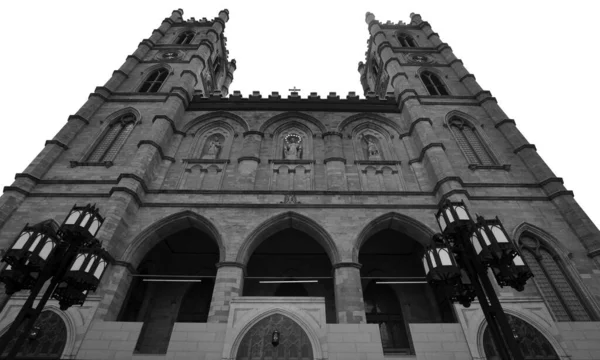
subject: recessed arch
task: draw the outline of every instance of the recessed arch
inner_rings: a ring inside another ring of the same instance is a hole
[[[277,306],[266,309],[257,309],[249,312],[239,321],[233,329],[233,342],[230,348],[226,347],[224,349],[222,357],[228,359],[236,359],[240,345],[245,335],[258,323],[262,320],[270,316],[279,314],[288,318],[298,324],[308,337],[312,346],[313,358],[315,360],[323,359],[323,353],[320,338],[321,336],[314,331],[322,327],[304,311],[292,305],[286,305],[285,307],[281,306]]]
[[[549,329],[550,327],[541,319],[520,309],[502,307],[505,313],[526,322],[545,337],[549,342],[560,359],[567,358],[568,356],[560,344]],[[485,352],[483,344],[484,334],[488,324],[481,313],[481,321],[476,333],[476,342],[477,346],[472,349],[479,353],[473,354],[473,358],[485,358]]]
[[[267,120],[260,126],[259,131],[264,133],[270,127],[274,124],[280,121],[290,118],[299,118],[304,120],[312,124],[319,129],[320,132],[323,133],[327,132],[327,129],[323,123],[317,119],[310,115],[299,112],[291,111],[293,112],[287,112],[276,115]]]
[[[338,125],[337,130],[338,132],[343,133],[349,125],[354,122],[363,120],[368,119],[380,122],[388,126],[396,131],[399,137],[403,132],[399,125],[395,122],[388,118],[384,117],[380,115],[367,113],[360,113],[351,116],[345,119]]]
[[[403,233],[416,241],[425,247],[430,244],[434,231],[426,225],[408,216],[395,212],[391,212],[380,216],[370,221],[363,229],[355,239],[352,254],[353,262],[358,263],[358,258],[359,252],[362,246],[370,237],[379,232],[386,229],[392,229]]]
[[[246,121],[241,117],[235,114],[229,112],[223,111],[218,111],[212,112],[197,117],[189,122],[183,127],[182,131],[187,134],[195,126],[200,123],[216,118],[225,118],[233,121],[242,127],[243,131],[245,132],[249,130],[249,127]]]
[[[219,249],[219,261],[224,261],[226,250],[220,234],[221,233],[213,223],[204,217],[191,211],[187,210],[166,217],[156,222],[142,230],[130,243],[121,256],[120,260],[130,263],[136,269],[146,254],[156,245],[168,236],[187,228],[195,228],[204,232],[215,241]]]
[[[101,119],[101,123],[105,123],[108,125],[112,124],[113,122],[117,120],[122,116],[127,114],[130,113],[136,118],[136,124],[139,124],[141,122],[142,116],[140,112],[135,108],[131,107],[127,107],[122,109],[121,109],[114,112],[107,116],[102,120]]]
[[[336,245],[329,233],[319,224],[315,221],[303,215],[293,212],[286,212],[274,216],[262,223],[253,230],[244,241],[239,249],[236,261],[242,264],[247,264],[250,257],[256,248],[265,240],[279,231],[290,228],[299,230],[310,236],[321,245],[328,256],[332,264],[338,263],[340,259]]]

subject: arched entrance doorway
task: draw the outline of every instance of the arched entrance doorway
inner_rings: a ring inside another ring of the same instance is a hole
[[[433,323],[454,322],[455,318],[450,306],[443,296],[436,296],[430,286],[426,283],[424,271],[420,260],[424,250],[423,246],[405,233],[388,227],[381,230],[377,229],[366,240],[360,249],[358,258],[361,265],[361,276],[367,323],[379,324],[384,354],[414,354],[410,332],[409,323]]]
[[[517,317],[507,314],[509,324],[513,331],[513,334],[520,348],[525,360],[559,360],[558,355],[546,337],[534,327],[525,321]],[[501,360],[489,330],[487,326],[483,335],[483,346],[487,360]]]
[[[139,265],[128,295],[127,301],[120,316],[120,321],[132,321],[144,323],[135,348],[135,353],[152,354],[166,354],[173,327],[175,322],[207,322],[216,273],[216,264],[219,260],[219,249],[215,241],[208,235],[199,229],[191,227],[179,231],[166,237],[147,253]]]
[[[326,322],[331,323],[336,323],[335,303],[331,261],[321,245],[305,232],[292,228],[287,228],[279,231],[270,236],[257,246],[253,252],[248,262],[246,276],[244,283],[243,296],[308,296],[325,298],[326,314]]]
[[[257,322],[244,336],[241,341],[237,351],[236,360],[310,360],[314,359],[312,347],[308,336],[304,330],[295,322],[291,319],[281,314],[273,314]],[[272,335],[276,329],[280,335],[280,341],[278,346],[274,347],[271,343]]]
[[[31,333],[19,352],[16,359],[59,359],[63,352],[67,339],[67,328],[60,316],[51,310],[42,311],[35,323],[34,328],[40,329]],[[22,333],[22,329],[18,329],[16,337],[12,339],[2,353],[2,358],[6,357],[16,340]]]

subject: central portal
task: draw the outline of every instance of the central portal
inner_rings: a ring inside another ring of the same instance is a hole
[[[310,360],[314,359],[311,343],[305,331],[295,322],[291,319],[281,314],[273,314],[257,322],[243,337],[237,352],[236,360]],[[273,333],[276,329],[280,334],[280,341],[278,346],[274,347],[271,342]]]

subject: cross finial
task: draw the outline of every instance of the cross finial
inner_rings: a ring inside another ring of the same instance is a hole
[[[301,89],[297,89],[294,85],[293,89],[289,89],[289,91],[296,92],[301,91]]]

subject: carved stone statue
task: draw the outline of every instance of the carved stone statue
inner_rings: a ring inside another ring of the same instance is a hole
[[[289,135],[291,136],[286,137],[285,141],[284,150],[284,159],[289,160],[295,160],[302,159],[302,147],[300,143],[302,139],[298,136],[294,135]]]
[[[220,139],[215,139],[210,142],[210,143],[205,155],[201,158],[204,159],[217,159],[220,152],[222,146],[219,140]]]
[[[367,144],[367,150],[368,160],[381,160],[381,155],[376,143],[371,139],[369,138],[365,138],[365,140]]]

